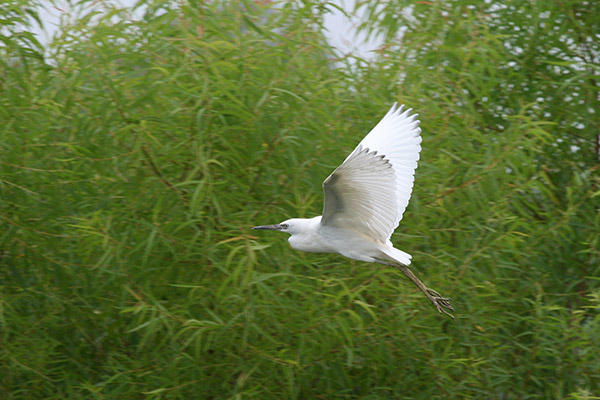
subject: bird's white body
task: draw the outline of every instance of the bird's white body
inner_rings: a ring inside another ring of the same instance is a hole
[[[294,249],[307,252],[328,253],[336,253],[352,259],[367,262],[376,262],[385,261],[389,262],[398,261],[405,265],[410,264],[411,255],[394,248],[391,242],[381,243],[376,242],[370,237],[360,232],[321,224],[322,215],[308,219],[291,219],[284,222],[289,228],[285,231],[292,235],[287,240]]]
[[[441,307],[452,309],[448,299],[425,287],[407,267],[411,261],[410,255],[393,247],[390,238],[400,221],[409,201],[412,191],[415,171],[421,148],[421,130],[418,126],[417,114],[412,114],[410,109],[404,111],[404,106],[397,108],[395,103],[389,111],[336,170],[323,182],[324,198],[323,215],[308,219],[293,218],[276,225],[259,226],[254,228],[277,230],[290,234],[289,243],[295,249],[308,252],[337,253],[352,259],[368,262],[375,262],[398,267],[421,289],[441,312]]]

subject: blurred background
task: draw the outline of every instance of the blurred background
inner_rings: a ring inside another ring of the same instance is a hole
[[[0,10],[0,392],[3,398],[299,399],[600,398],[600,96],[600,2],[580,0],[553,2],[512,0],[400,1],[183,1],[141,0],[137,2],[6,0]],[[423,147],[411,202],[392,240],[395,246],[413,255],[413,269],[427,285],[454,299],[456,322],[439,315],[416,288],[396,270],[335,255],[300,253],[290,249],[283,235],[258,235],[251,226],[322,214],[322,182],[396,101],[420,113]]]

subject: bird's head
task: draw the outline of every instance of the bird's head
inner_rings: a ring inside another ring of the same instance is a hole
[[[259,226],[254,227],[251,229],[260,230],[275,230],[287,233],[292,235],[300,232],[304,230],[304,228],[307,224],[307,219],[295,218],[293,219],[285,220],[279,224]]]

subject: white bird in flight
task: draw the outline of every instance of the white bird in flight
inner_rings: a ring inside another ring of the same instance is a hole
[[[390,237],[399,224],[410,198],[414,181],[414,175],[421,148],[421,141],[418,114],[411,114],[411,109],[405,110],[403,105],[398,108],[395,102],[389,111],[336,170],[323,182],[324,196],[323,215],[312,218],[293,218],[274,225],[257,226],[252,229],[276,230],[290,234],[288,241],[294,249],[309,252],[336,253],[355,260],[378,263],[398,268],[419,288],[438,310],[454,318],[446,309],[454,311],[450,299],[442,297],[439,293],[426,287],[407,266],[411,263],[411,255],[393,247]]]

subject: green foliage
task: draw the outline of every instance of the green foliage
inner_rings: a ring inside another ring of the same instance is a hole
[[[29,31],[33,13],[24,0],[12,0],[2,11],[0,39],[0,392],[11,398],[420,398],[553,398],[600,399],[600,176],[598,172],[598,92],[600,3],[584,1],[548,2],[498,1],[364,2],[364,30],[385,33],[389,43],[372,62],[344,57],[333,67],[332,53],[321,36],[322,17],[333,5],[308,1],[287,2],[279,7],[252,1],[189,2],[141,1],[137,10],[145,15],[138,21],[126,10],[106,6],[92,13],[81,0],[80,18],[64,26],[46,51]],[[413,255],[414,270],[428,285],[455,299],[457,321],[442,318],[413,286],[394,270],[330,255],[295,253],[280,236],[255,235],[250,226],[321,214],[321,182],[395,101],[407,104],[420,112],[424,141],[414,194],[393,243]]]

